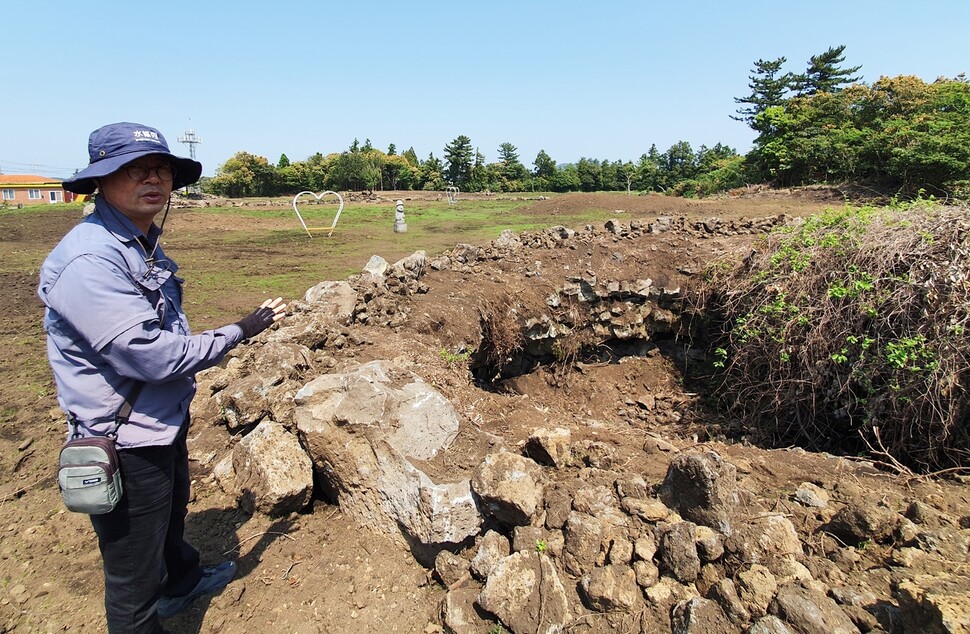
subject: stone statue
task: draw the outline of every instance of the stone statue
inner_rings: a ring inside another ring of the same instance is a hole
[[[403,200],[398,199],[396,202],[394,229],[394,233],[403,233],[407,231],[407,225],[405,221],[404,206]]]

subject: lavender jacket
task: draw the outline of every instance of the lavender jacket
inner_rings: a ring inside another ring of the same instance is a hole
[[[99,197],[95,211],[72,230],[55,247],[42,265],[38,293],[46,308],[44,321],[49,361],[54,374],[60,407],[78,422],[82,435],[102,435],[114,427],[114,417],[137,382],[145,382],[128,423],[118,431],[118,448],[171,444],[188,416],[189,405],[196,391],[194,373],[217,364],[242,338],[242,329],[234,324],[192,336],[182,305],[182,280],[175,275],[179,267],[165,256],[159,244],[152,267],[147,259],[161,232],[154,224],[146,239],[128,218]]]

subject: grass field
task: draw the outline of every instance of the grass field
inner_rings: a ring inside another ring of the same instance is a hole
[[[407,233],[393,233],[394,204],[352,203],[345,205],[332,236],[323,233],[310,238],[299,223],[288,200],[255,202],[243,207],[172,208],[166,223],[163,244],[167,254],[180,265],[179,275],[186,280],[185,307],[195,330],[217,326],[234,320],[267,297],[301,298],[306,290],[323,280],[341,280],[360,271],[373,254],[392,262],[422,249],[432,256],[449,250],[457,243],[486,244],[507,228],[518,232],[559,224],[574,227],[608,218],[611,210],[587,208],[553,214],[531,211],[537,200],[523,197],[446,201],[414,199],[406,202]],[[0,210],[0,273],[35,280],[41,262],[60,237],[82,216],[80,203]],[[307,226],[331,227],[337,204],[300,205]]]
[[[430,257],[453,248],[458,243],[486,244],[508,229],[518,232],[559,224],[575,226],[608,218],[606,210],[578,212],[550,217],[529,212],[534,201],[522,199],[465,200],[451,206],[445,201],[410,201],[406,207],[407,233],[393,233],[394,205],[347,204],[331,237],[319,233],[312,239],[304,232],[291,207],[254,209],[222,208],[178,210],[171,220],[171,230],[166,232],[166,249],[179,263],[188,282],[186,309],[199,327],[209,327],[239,314],[240,302],[231,300],[244,299],[249,307],[255,300],[277,295],[289,298],[301,298],[307,289],[324,280],[341,280],[360,271],[374,254],[392,262],[423,249]],[[301,206],[301,212],[308,227],[330,227],[337,209],[335,204]],[[226,289],[234,289],[233,298],[225,297]]]

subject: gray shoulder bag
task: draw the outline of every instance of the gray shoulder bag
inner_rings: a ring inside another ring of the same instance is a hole
[[[59,458],[58,483],[65,505],[70,511],[95,515],[104,514],[113,510],[123,495],[122,479],[115,441],[119,427],[128,422],[134,403],[145,383],[139,381],[116,415],[114,428],[104,436],[81,437],[76,420],[71,415],[72,436],[61,449]]]

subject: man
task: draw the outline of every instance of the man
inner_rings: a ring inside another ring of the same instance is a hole
[[[62,184],[70,192],[96,195],[94,212],[68,233],[52,251],[41,268],[38,293],[46,308],[44,326],[48,336],[48,355],[57,386],[59,404],[83,436],[108,434],[115,426],[115,417],[127,399],[133,407],[129,422],[118,429],[116,440],[123,482],[123,498],[109,514],[91,516],[104,562],[106,615],[110,633],[162,632],[159,618],[175,615],[197,597],[222,590],[237,571],[233,561],[202,568],[199,553],[183,539],[190,488],[186,442],[189,406],[195,392],[194,373],[219,363],[230,349],[285,317],[281,298],[265,301],[255,312],[236,323],[192,336],[182,306],[182,280],[176,276],[178,266],[166,257],[159,243],[173,189],[197,182],[203,169],[201,163],[172,155],[162,134],[150,126],[117,122],[94,131],[89,137],[89,165]],[[160,226],[153,222],[164,209]]]

